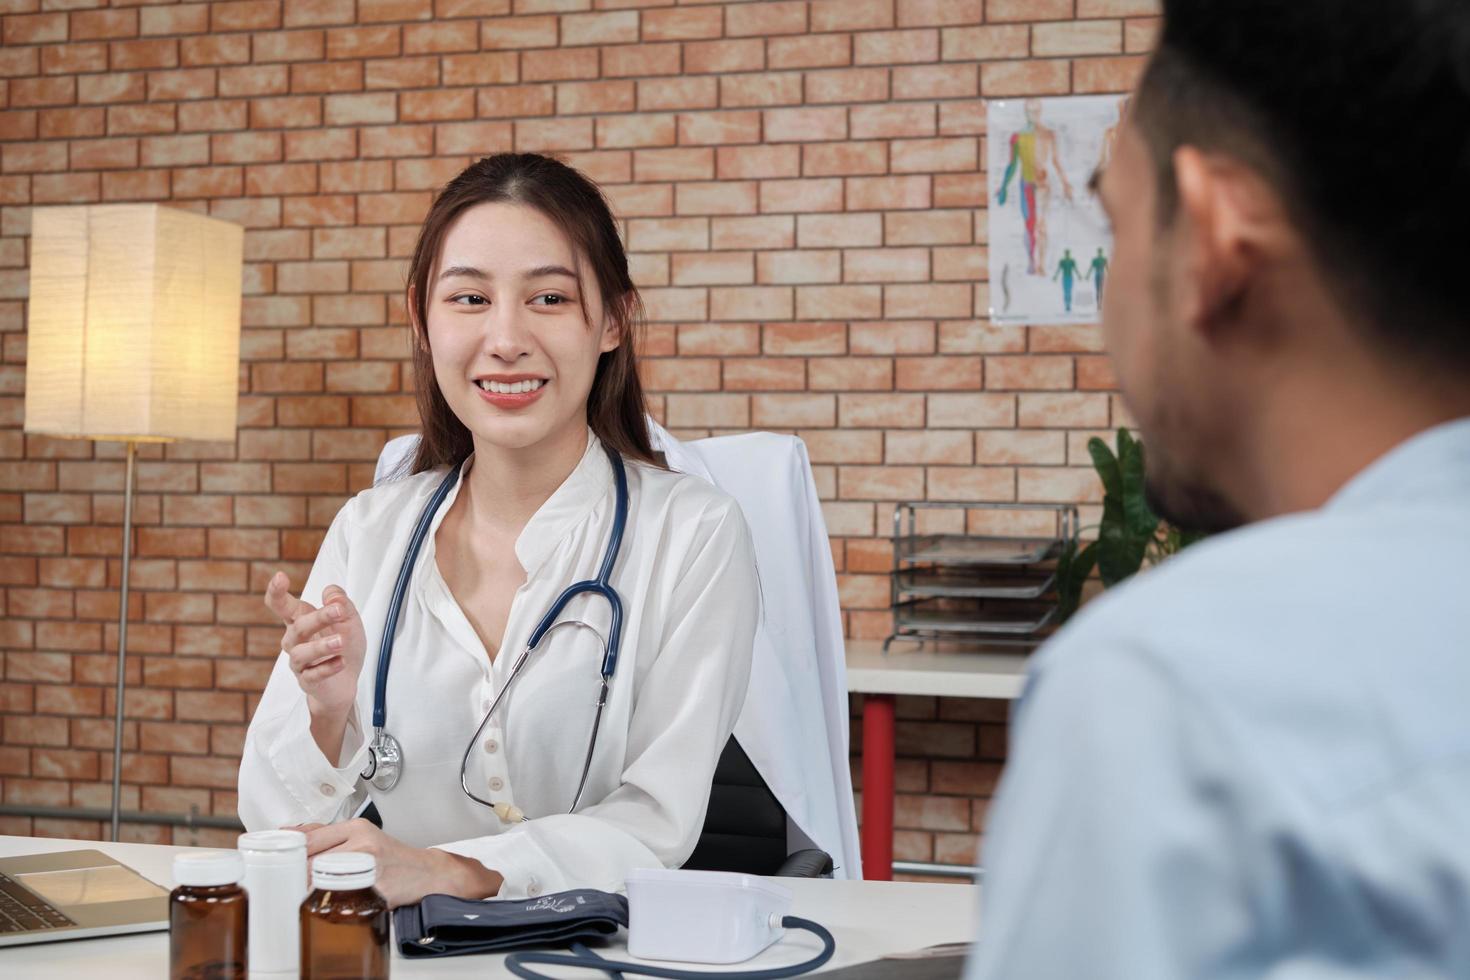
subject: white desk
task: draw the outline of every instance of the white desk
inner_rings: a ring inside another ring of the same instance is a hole
[[[898,640],[885,655],[879,642],[848,642],[846,656],[848,692],[864,694],[863,735],[862,861],[865,880],[891,881],[893,864],[895,735],[894,696],[905,695],[1016,699],[1024,686],[1027,659],[1023,651],[950,653],[916,652],[913,641]]]
[[[835,935],[836,953],[827,968],[861,962],[894,952],[971,939],[975,932],[978,888],[962,885],[792,879],[779,879],[794,892],[794,914],[822,923]],[[106,977],[110,980],[155,980],[168,974],[168,938],[166,932],[0,948],[0,976],[41,980],[48,978]],[[150,845],[0,836],[0,856],[92,847],[113,856],[158,883],[170,887],[172,856],[185,848]],[[473,956],[431,960],[404,959],[395,952],[391,970],[393,978],[482,978],[503,975],[500,956]],[[805,933],[793,932],[748,965],[768,967],[800,962],[821,947],[815,938]],[[621,942],[606,951],[608,956],[625,957]],[[596,974],[583,970],[564,974],[586,978]]]

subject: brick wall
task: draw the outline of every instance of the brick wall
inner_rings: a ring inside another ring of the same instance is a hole
[[[884,635],[890,503],[911,498],[1094,502],[1097,489],[1082,449],[1087,437],[1122,420],[1094,327],[998,328],[987,323],[983,97],[1124,91],[1155,31],[1156,0],[831,0],[671,4],[668,0],[260,0],[203,3],[0,0],[0,593],[3,597],[0,769],[5,804],[107,806],[123,474],[120,447],[22,435],[27,239],[31,205],[160,199],[247,226],[238,441],[145,448],[138,472],[124,807],[231,815],[243,731],[281,634],[257,598],[275,568],[302,581],[329,520],[349,494],[367,485],[384,439],[414,426],[401,295],[406,258],[435,188],[478,155],[509,148],[555,152],[602,183],[619,213],[650,315],[643,362],[655,412],[682,436],[770,428],[805,438],[826,512],[850,636]],[[900,702],[899,857],[968,861],[1005,748],[1003,704],[908,698]],[[0,832],[96,836],[97,824],[0,817]],[[169,840],[166,828],[132,827],[132,838]]]

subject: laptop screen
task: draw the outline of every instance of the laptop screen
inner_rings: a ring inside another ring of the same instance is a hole
[[[128,868],[120,865],[108,865],[92,868],[14,874],[15,879],[54,906],[61,907],[167,897],[167,891]]]

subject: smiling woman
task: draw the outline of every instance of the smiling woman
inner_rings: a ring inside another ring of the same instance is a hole
[[[632,867],[677,867],[690,855],[703,822],[713,771],[745,697],[759,603],[750,534],[736,503],[703,481],[671,472],[654,462],[633,352],[640,307],[612,216],[598,189],[574,170],[545,156],[503,154],[481,160],[448,184],[430,211],[412,261],[407,288],[423,434],[409,475],[355,496],[335,518],[299,600],[278,572],[265,599],[285,625],[282,652],[249,730],[240,772],[240,813],[250,830],[294,825],[308,831],[308,852],[367,851],[377,856],[380,889],[394,906],[430,894],[520,897],[576,887],[619,888]],[[382,829],[354,816],[371,800]],[[393,653],[367,669],[368,649]]]

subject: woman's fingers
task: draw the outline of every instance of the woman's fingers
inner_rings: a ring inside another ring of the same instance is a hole
[[[323,630],[336,625],[348,619],[350,614],[338,603],[329,601],[321,608],[302,612],[295,620],[288,624],[283,641],[283,648],[290,649],[298,645],[315,639]]]
[[[324,665],[333,660],[341,661],[342,638],[334,633],[316,636],[316,638],[287,647],[287,651],[293,671],[300,675],[312,669]]]
[[[290,582],[285,573],[277,571],[268,583],[265,595],[265,605],[288,626],[303,612],[312,610],[314,607],[291,595],[289,591]]]

